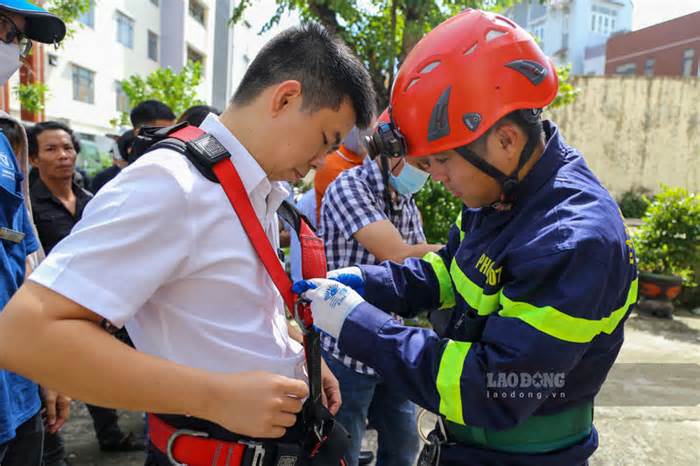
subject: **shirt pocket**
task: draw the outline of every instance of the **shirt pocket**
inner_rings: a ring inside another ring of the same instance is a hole
[[[4,186],[0,184],[0,226],[17,231],[23,232],[22,224],[22,218],[23,198],[19,195],[10,191]]]

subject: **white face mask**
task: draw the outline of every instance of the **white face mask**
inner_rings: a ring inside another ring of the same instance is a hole
[[[8,44],[0,41],[0,85],[1,85],[8,81],[11,76],[20,68],[20,52],[18,44],[14,43]]]

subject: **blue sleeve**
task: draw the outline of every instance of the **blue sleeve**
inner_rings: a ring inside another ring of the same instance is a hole
[[[601,286],[600,277],[608,275],[610,268],[589,258],[585,251],[572,250],[528,261],[515,268],[517,274],[504,285],[501,309],[488,318],[479,342],[463,342],[438,337],[432,330],[402,326],[367,303],[358,306],[348,317],[341,331],[339,342],[340,350],[374,368],[381,376],[413,401],[431,411],[443,415],[452,422],[499,430],[512,427],[533,414],[546,400],[546,396],[490,399],[488,388],[500,374],[521,373],[551,373],[566,375],[576,366],[598,334],[614,332],[636,298],[636,282],[629,283],[630,275],[623,277],[620,282]],[[544,389],[534,386],[523,390],[548,394],[557,388]]]
[[[27,254],[35,253],[39,248],[39,244],[34,232],[32,221],[26,207],[23,203],[21,207],[22,225],[22,230],[25,235],[23,240],[25,244]]]

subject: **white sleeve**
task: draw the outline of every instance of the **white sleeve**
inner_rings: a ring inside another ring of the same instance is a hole
[[[157,163],[148,162],[129,167],[107,186],[87,205],[82,218],[76,225],[71,234],[58,244],[47,258],[29,278],[78,303],[120,327],[136,313],[161,285],[169,281],[177,269],[186,261],[194,237],[193,228],[187,210],[187,193],[178,181],[178,175],[172,171],[187,167],[176,162],[173,167],[166,167]]]

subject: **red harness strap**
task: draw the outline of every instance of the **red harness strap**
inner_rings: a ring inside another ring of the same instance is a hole
[[[167,455],[169,460],[189,466],[241,466],[246,449],[251,447],[242,443],[228,442],[203,437],[201,433],[187,430],[178,430],[166,423],[156,416],[148,414],[149,437],[152,444],[162,452]]]

